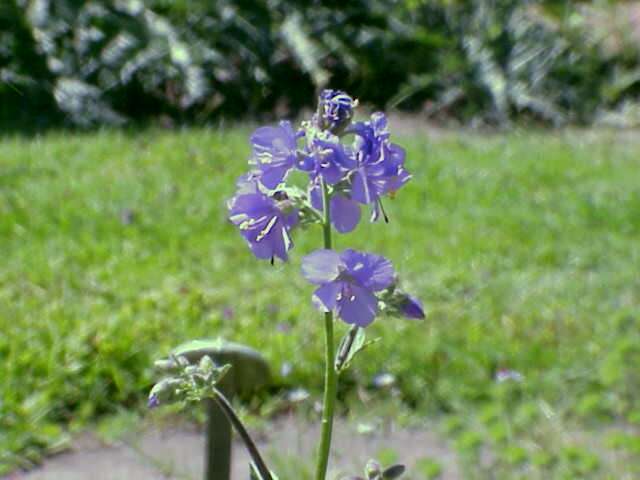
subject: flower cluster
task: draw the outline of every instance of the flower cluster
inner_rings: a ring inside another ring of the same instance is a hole
[[[371,207],[371,221],[377,221],[381,215],[388,221],[382,202],[384,196],[392,195],[412,177],[405,168],[405,150],[391,142],[384,113],[375,113],[366,121],[352,121],[357,101],[344,92],[326,89],[320,94],[316,113],[295,130],[289,121],[259,128],[251,135],[252,154],[249,162],[250,172],[238,181],[236,195],[228,202],[229,218],[238,228],[255,256],[261,259],[288,259],[288,252],[293,247],[292,230],[297,226],[319,223],[330,229],[329,222],[338,233],[350,233],[360,222],[362,205]],[[303,260],[303,275],[318,287],[314,295],[314,302],[320,310],[333,311],[347,323],[363,327],[371,323],[384,305],[380,297],[396,290],[396,276],[390,261],[377,255],[347,250],[340,254],[330,250],[318,250]],[[422,318],[422,307],[416,299],[404,295],[407,304],[396,310],[408,318]],[[305,185],[295,185],[296,177],[304,179]]]
[[[385,114],[375,113],[366,121],[352,121],[357,101],[344,92],[325,89],[319,96],[316,114],[296,129],[287,121],[257,129],[250,137],[252,149],[249,172],[238,179],[235,194],[227,203],[230,222],[237,227],[253,254],[260,259],[287,261],[293,244],[293,229],[321,224],[324,247],[302,258],[302,275],[316,287],[312,297],[313,304],[325,314],[325,381],[323,411],[315,479],[325,480],[331,448],[332,428],[339,374],[347,369],[356,355],[378,339],[366,341],[365,329],[380,314],[416,319],[425,318],[421,301],[398,288],[398,278],[391,261],[380,255],[348,249],[338,252],[333,249],[333,232],[346,233],[353,231],[361,221],[361,207],[370,206],[372,223],[382,217],[389,222],[383,207],[383,197],[392,195],[409,181],[411,176],[405,168],[405,152],[401,147],[391,142]],[[257,377],[266,380],[269,371],[263,359],[244,347],[227,345],[222,352],[220,341],[200,340],[179,347],[170,358],[155,364],[168,375],[154,386],[149,397],[149,408],[173,401],[194,401],[213,400],[208,409],[211,421],[218,420],[221,411],[242,439],[251,457],[252,478],[271,480],[278,478],[268,469],[257,447],[218,384],[231,366],[224,359],[232,361],[239,352],[242,359],[251,358],[253,376],[248,376],[246,368],[237,368],[234,383],[241,377],[255,386]],[[358,480],[390,480],[400,477],[406,469],[400,464],[385,468],[374,460],[365,467],[365,477],[349,477]],[[336,349],[334,335],[334,314],[350,326]],[[215,463],[213,449],[209,449],[208,466]]]

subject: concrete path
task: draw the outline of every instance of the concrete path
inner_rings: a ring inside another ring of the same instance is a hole
[[[156,480],[161,479],[198,480],[202,478],[204,440],[202,434],[189,426],[162,430],[151,428],[141,434],[132,435],[112,446],[106,446],[90,435],[78,438],[72,451],[49,459],[41,468],[25,473],[15,473],[2,480]],[[433,433],[424,430],[398,429],[390,425],[375,433],[364,434],[358,433],[356,425],[338,421],[336,425],[330,478],[350,474],[359,474],[367,460],[381,451],[392,448],[409,468],[419,459],[427,457],[438,461],[443,468],[440,480],[453,480],[461,478],[454,455],[443,440]],[[269,431],[258,435],[258,442],[272,468],[281,474],[281,480],[304,479],[305,475],[298,475],[303,464],[312,465],[317,437],[317,427],[290,417],[284,417],[274,422]],[[248,458],[241,444],[235,442],[234,450],[233,479],[248,479]]]

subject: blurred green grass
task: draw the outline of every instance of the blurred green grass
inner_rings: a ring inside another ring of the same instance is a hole
[[[312,290],[299,275],[299,257],[322,243],[320,231],[296,232],[292,263],[273,266],[255,260],[227,220],[224,200],[234,192],[234,179],[246,169],[248,128],[223,130],[57,133],[31,139],[17,137],[0,140],[0,350],[0,463],[29,465],[45,449],[55,449],[63,437],[60,425],[79,425],[122,407],[140,409],[153,377],[151,361],[188,338],[219,335],[260,348],[278,372],[285,362],[294,368],[280,383],[321,389],[321,318],[308,301]],[[387,207],[391,223],[363,224],[355,234],[337,237],[337,249],[351,246],[384,254],[392,259],[406,287],[424,300],[428,317],[423,323],[380,318],[370,330],[384,340],[361,356],[345,383],[367,386],[378,372],[394,373],[403,400],[421,414],[462,414],[496,408],[496,418],[515,412],[535,423],[540,411],[526,413],[529,405],[547,405],[555,414],[587,426],[640,423],[640,159],[637,139],[614,132],[575,131],[555,134],[522,132],[503,135],[406,133],[396,139],[408,150],[408,166],[415,178]],[[520,371],[525,381],[505,387],[494,380],[497,369]]]

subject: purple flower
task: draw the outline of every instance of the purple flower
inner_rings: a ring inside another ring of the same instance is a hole
[[[151,409],[158,407],[160,404],[160,400],[157,394],[154,393],[149,396],[147,406]]]
[[[297,211],[293,209],[289,212],[285,212],[280,206],[285,202],[277,202],[271,197],[256,190],[254,193],[240,193],[230,200],[228,205],[231,222],[238,226],[243,236],[254,254],[261,259],[272,259],[276,256],[285,262],[288,258],[287,252],[294,246],[289,234],[291,229],[297,222]],[[243,184],[244,189],[248,189],[248,184]]]
[[[307,280],[319,286],[314,293],[313,301],[317,308],[324,311],[331,311],[335,310],[340,318],[347,323],[365,327],[373,321],[378,311],[378,301],[374,293],[383,290],[391,285],[395,278],[395,273],[391,262],[382,256],[348,249],[341,253],[325,249],[316,251],[304,257],[302,265],[302,273]]]
[[[258,128],[252,135],[250,140],[253,148],[253,155],[250,163],[256,167],[259,173],[259,179],[262,184],[269,189],[274,189],[282,182],[289,170],[295,166],[297,159],[297,136],[288,121],[281,121],[278,127],[268,126]]]
[[[359,122],[353,125],[351,132],[356,134],[353,151],[356,165],[351,174],[352,198],[360,203],[373,205],[372,221],[379,217],[380,209],[380,197],[394,192],[403,186],[412,176],[404,169],[405,151],[399,146],[390,142],[386,118],[383,113],[374,113],[369,122]]]
[[[347,233],[355,229],[359,222],[361,216],[359,204],[345,194],[341,193],[334,193],[331,197],[330,202],[331,222],[339,233]],[[323,210],[322,192],[319,183],[315,182],[312,186],[309,192],[309,196],[312,206],[319,211]]]
[[[349,157],[343,146],[336,137],[329,136],[329,138],[312,138],[301,160],[298,164],[299,169],[308,173],[313,182],[321,175],[328,184],[333,185],[342,180],[350,169],[353,169],[356,165],[352,158]]]
[[[314,116],[314,123],[322,129],[327,129],[331,131],[335,131],[346,125],[352,119],[354,107],[356,107],[358,102],[344,92],[339,90],[325,89],[320,93],[318,101],[318,111]]]
[[[400,306],[400,310],[403,315],[407,318],[412,319],[424,319],[425,317],[424,311],[420,300],[410,295],[406,295],[403,302]]]

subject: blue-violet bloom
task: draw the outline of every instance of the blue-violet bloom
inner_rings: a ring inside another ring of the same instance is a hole
[[[373,321],[378,311],[378,302],[375,293],[389,287],[395,280],[394,268],[388,259],[374,254],[361,252],[349,249],[339,253],[332,250],[322,249],[314,252],[303,258],[302,267],[303,276],[310,282],[320,286],[314,291],[313,301],[317,308],[326,312],[335,310],[338,316],[347,323],[365,327]]]
[[[318,111],[314,117],[314,123],[322,129],[327,129],[331,131],[335,131],[346,125],[351,119],[353,115],[353,110],[359,103],[346,93],[340,90],[326,89],[320,93],[318,101]]]
[[[298,220],[298,211],[292,208],[281,208],[282,204],[287,202],[278,202],[273,198],[261,192],[243,193],[237,195],[230,200],[228,205],[230,221],[238,226],[242,235],[257,258],[273,260],[275,256],[286,262],[288,258],[288,251],[294,246],[290,236],[290,231],[296,224]]]
[[[289,171],[297,164],[297,144],[298,136],[288,121],[283,121],[277,126],[266,126],[258,128],[251,136],[251,141],[253,153],[250,163],[256,167],[260,181],[267,189],[274,189],[282,182]]]
[[[317,180],[321,175],[328,184],[333,185],[342,180],[351,169],[355,168],[356,164],[353,160],[347,153],[337,137],[329,135],[324,138],[316,137],[308,139],[309,144],[301,156],[301,160],[298,163],[298,168],[307,173],[312,181]]]
[[[352,198],[363,204],[369,204],[373,206],[372,220],[376,220],[379,216],[381,206],[380,197],[394,192],[408,182],[411,176],[404,167],[405,153],[403,148],[390,142],[386,118],[383,113],[374,113],[369,122],[359,122],[354,124],[349,132],[357,134],[352,153],[355,158],[355,166],[350,176],[352,187]]]

